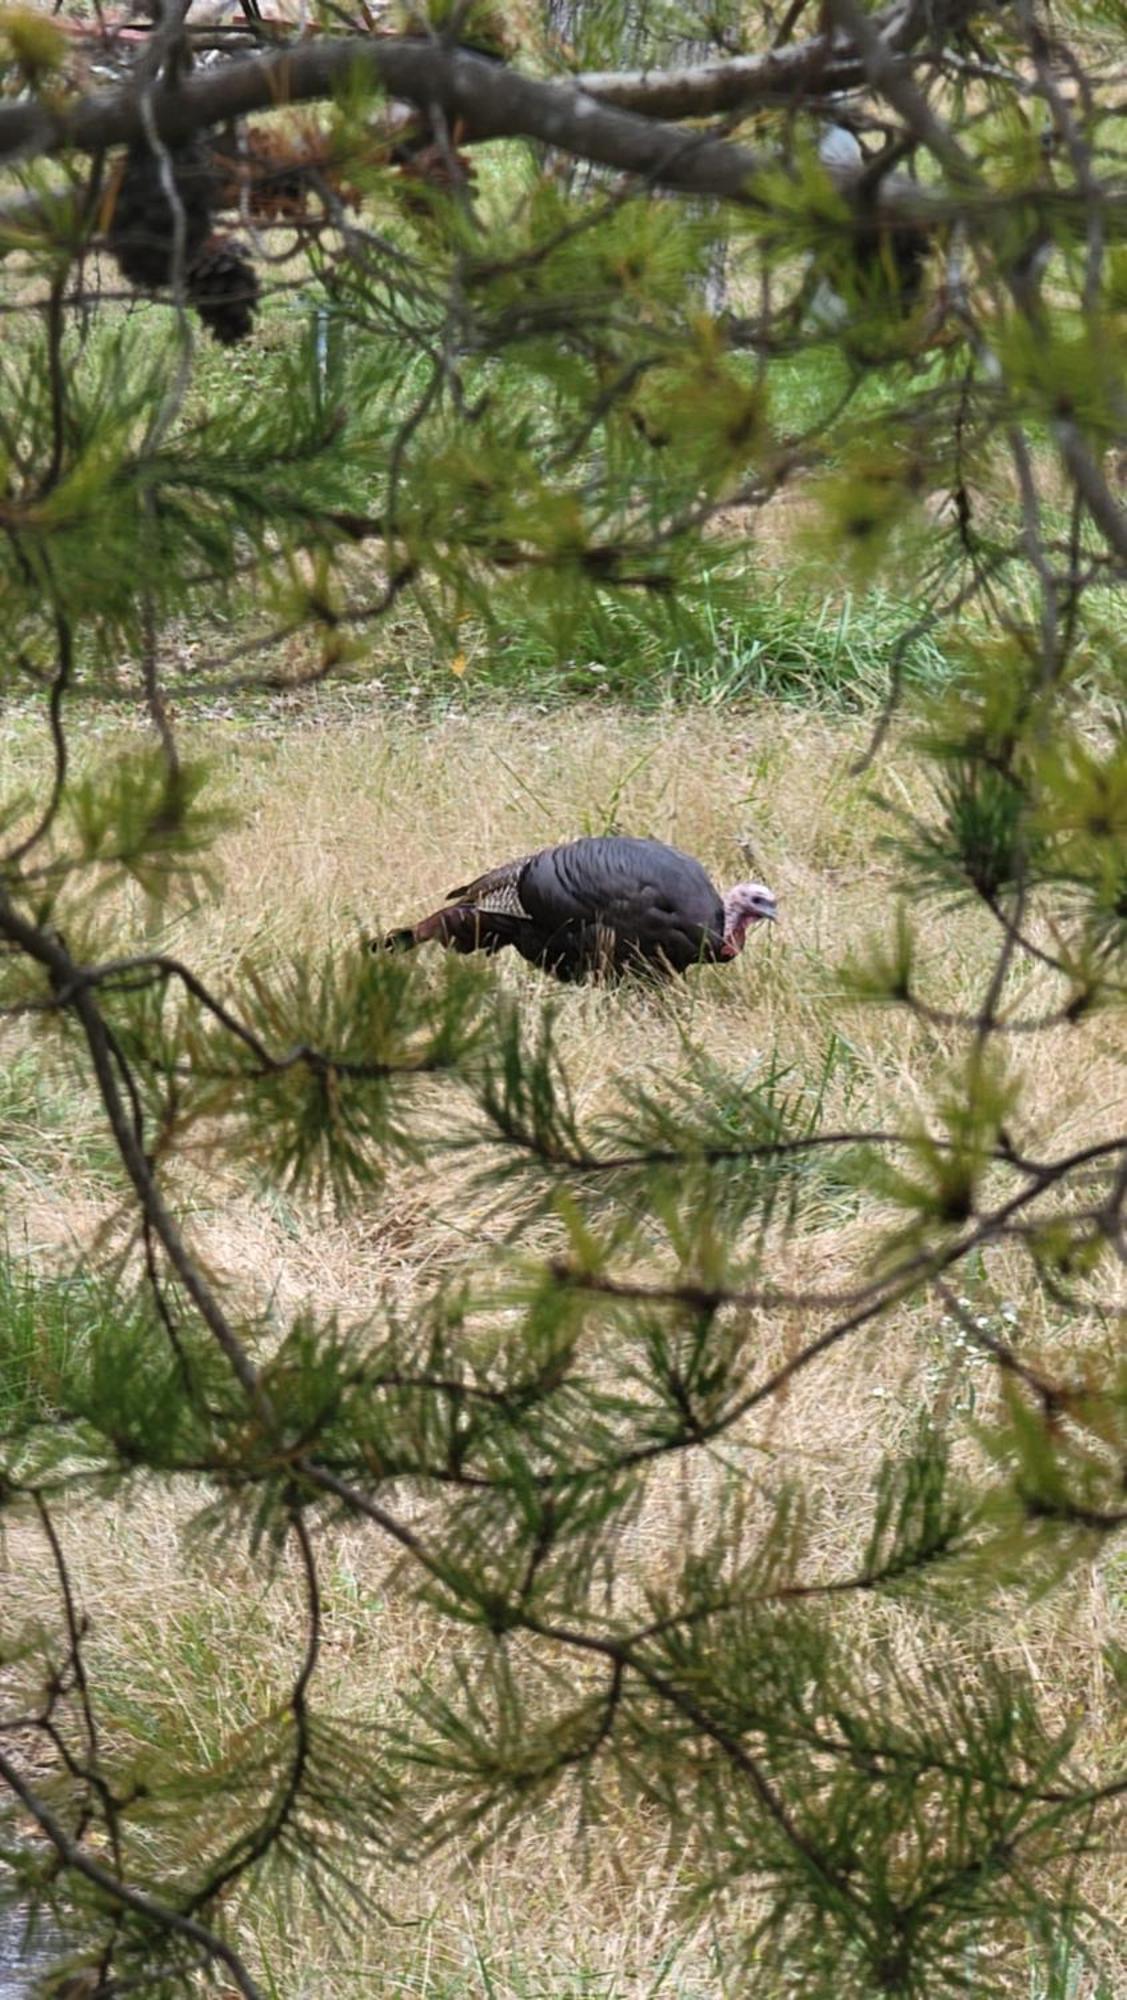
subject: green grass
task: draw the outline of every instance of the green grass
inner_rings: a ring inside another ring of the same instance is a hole
[[[0,1191],[7,1171],[17,1164],[22,1179],[48,1187],[63,1154],[79,1159],[82,1175],[99,1179],[112,1176],[118,1163],[116,1149],[91,1101],[72,1088],[58,1070],[45,1067],[37,1047],[8,1052],[0,1076]]]
[[[703,603],[697,628],[669,646],[623,600],[594,611],[585,624],[583,653],[559,668],[530,635],[518,634],[492,664],[500,689],[540,694],[545,683],[571,695],[601,692],[644,709],[672,702],[716,706],[768,697],[807,708],[857,712],[885,696],[891,650],[916,614],[913,607],[872,592],[862,604],[848,595],[839,602],[813,591],[796,596],[784,587],[765,583],[752,571],[741,588],[739,605]],[[946,673],[943,653],[933,644],[919,642],[911,650],[907,672],[914,681],[940,682]]]
[[[575,623],[562,652],[558,627],[530,616],[509,618],[503,640],[464,627],[458,654],[434,642],[404,646],[399,632],[387,660],[364,661],[365,678],[375,663],[387,694],[458,706],[500,696],[550,708],[581,700],[607,700],[647,714],[668,707],[728,708],[769,698],[790,707],[842,716],[875,709],[887,694],[894,649],[919,615],[920,606],[873,590],[861,598],[773,579],[750,565],[735,585],[729,580],[661,617],[627,594],[591,603]],[[940,646],[928,637],[913,642],[902,665],[909,685],[937,687],[949,677],[948,663]]]
[[[55,1415],[58,1384],[73,1374],[77,1362],[116,1323],[121,1313],[106,1285],[80,1275],[45,1275],[6,1247],[0,1246],[0,1431],[11,1434]]]
[[[1031,1975],[1028,2000],[1117,2000],[1113,1988],[1109,1981],[1092,1967],[1087,1954],[1071,1940],[1063,1938],[1056,1941],[1049,1949],[1044,1967]]]

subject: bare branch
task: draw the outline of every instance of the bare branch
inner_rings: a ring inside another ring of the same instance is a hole
[[[865,78],[864,62],[849,36],[838,33],[821,33],[801,43],[777,44],[765,54],[734,58],[699,67],[615,72],[582,72],[574,79],[577,87],[603,103],[662,119],[700,118],[780,102],[790,103],[812,91],[825,94],[855,89]],[[914,0],[899,0],[871,18],[873,31],[888,49],[902,50],[911,46],[932,23],[933,10]],[[957,14],[959,7],[950,5],[943,12]]]

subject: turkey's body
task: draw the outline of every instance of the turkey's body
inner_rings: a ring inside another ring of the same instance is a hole
[[[724,902],[703,867],[691,857],[656,840],[619,836],[582,838],[517,858],[450,892],[446,906],[409,929],[393,933],[384,942],[406,948],[432,939],[459,952],[515,950],[525,959],[567,982],[645,969],[666,974],[726,957]]]

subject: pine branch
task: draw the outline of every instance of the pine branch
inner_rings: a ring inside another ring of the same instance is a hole
[[[61,942],[21,916],[0,889],[0,932],[46,971],[55,987],[73,987],[72,1007],[84,1033],[108,1121],[143,1215],[148,1219],[171,1264],[226,1357],[234,1373],[260,1417],[268,1419],[257,1372],[217,1300],[188,1251],[174,1219],[165,1202],[126,1106],[113,1052],[112,1040],[91,989],[82,985],[79,970]]]
[[[158,1931],[166,1931],[197,1946],[207,1960],[221,1964],[245,2000],[265,2000],[265,1994],[232,1946],[198,1920],[123,1881],[73,1839],[5,1752],[0,1748],[0,1776],[27,1811],[67,1868],[87,1881],[117,1908],[137,1915]]]

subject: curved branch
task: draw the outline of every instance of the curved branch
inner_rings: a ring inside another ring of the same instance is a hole
[[[233,61],[179,81],[149,98],[157,133],[166,144],[181,144],[203,129],[254,113],[304,102],[327,101],[346,84],[365,80],[394,98],[441,113],[464,144],[523,137],[662,187],[763,208],[770,204],[755,188],[755,177],[776,160],[739,144],[619,108],[607,101],[608,80],[598,79],[602,100],[576,82],[544,82],[470,52],[420,40],[354,36],[313,42]],[[137,88],[127,86],[83,97],[63,110],[33,101],[0,107],[0,165],[63,152],[96,153],[137,140],[146,130]],[[1018,201],[1052,228],[1087,230],[1091,201],[1073,189],[948,189],[889,172],[866,197],[872,211],[890,225],[934,229],[974,213],[1011,222]],[[1127,197],[1114,188],[1100,193],[1109,238],[1127,231]],[[28,228],[36,209],[24,198],[0,216],[11,227]],[[825,168],[845,198],[858,188],[855,167]]]
[[[112,1040],[90,986],[81,982],[80,969],[60,941],[21,916],[0,891],[0,927],[7,938],[45,970],[54,988],[72,989],[71,1005],[86,1040],[94,1075],[123,1166],[133,1186],[141,1213],[151,1224],[188,1295],[226,1357],[253,1410],[267,1424],[270,1413],[262,1391],[258,1371],[229,1322],[214,1293],[190,1255],[157,1183],[149,1160],[128,1115],[114,1064]]]
[[[627,72],[581,73],[576,80],[580,88],[601,102],[664,119],[699,118],[794,100],[813,91],[822,96],[857,89],[866,82],[866,61],[849,34],[831,29],[789,46],[777,42],[765,53],[738,57],[700,66]],[[894,4],[866,18],[868,30],[887,54],[905,54],[928,33],[934,47],[957,30],[969,10],[967,0],[946,0],[944,5],[929,4],[927,0],[894,0]]]
[[[790,99],[797,93],[813,89],[821,94],[856,89],[865,79],[864,64],[849,41],[834,32],[824,32],[802,42],[772,48],[765,53],[733,58],[701,66],[619,72],[583,72],[575,79],[580,88],[603,103],[665,119],[700,118]],[[921,35],[930,11],[915,0],[902,0],[872,18],[872,28],[889,49],[903,50]]]
[[[0,1778],[13,1792],[57,1852],[64,1866],[85,1877],[119,1908],[128,1909],[158,1927],[183,1937],[196,1945],[209,1957],[222,1963],[244,2000],[265,2000],[265,1996],[233,1947],[203,1924],[117,1878],[107,1867],[81,1848],[71,1838],[57,1818],[39,1798],[15,1764],[0,1749]]]
[[[539,82],[478,55],[411,38],[348,37],[307,43],[266,56],[238,59],[152,94],[152,107],[159,138],[175,146],[203,128],[263,110],[330,97],[348,81],[366,80],[397,99],[437,109],[475,141],[524,135],[622,171],[638,173],[686,191],[746,198],[748,182],[763,162],[752,150],[681,130],[601,103],[577,85]],[[0,161],[65,151],[96,152],[142,138],[145,128],[137,90],[128,85],[84,97],[64,110],[29,102],[0,108]]]

